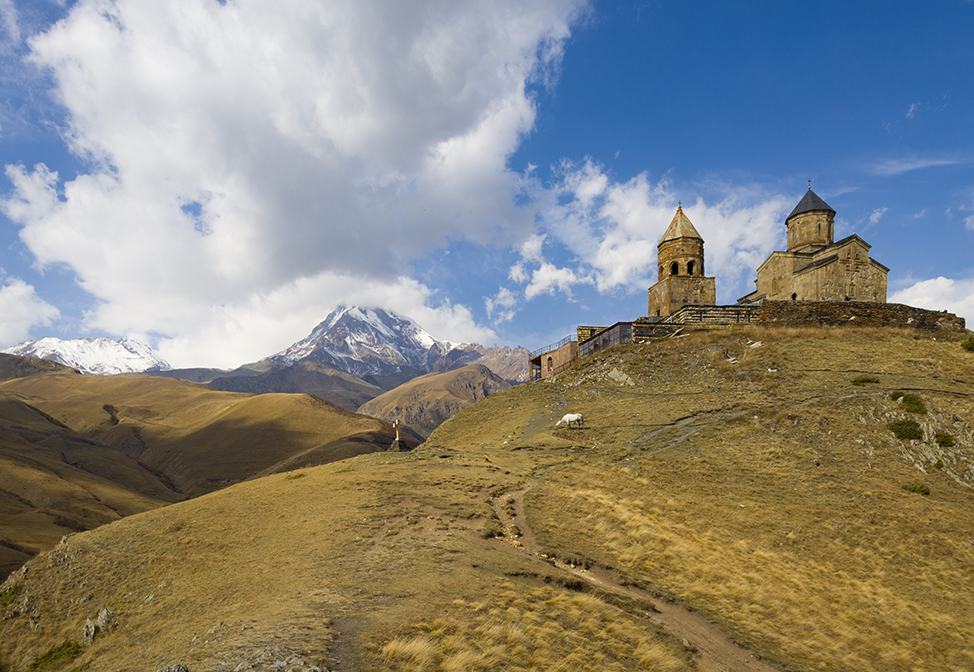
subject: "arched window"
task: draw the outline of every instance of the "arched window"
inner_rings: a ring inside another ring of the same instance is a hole
[[[553,361],[552,357],[549,356],[547,359],[547,371],[550,372],[553,370]]]
[[[673,261],[670,267],[670,275],[678,275],[679,271],[679,267],[678,262]]]
[[[660,265],[659,269],[659,273],[660,277],[662,277],[664,273],[664,269],[663,265]]]
[[[687,264],[687,275],[693,276],[694,272],[694,261],[689,261]]]

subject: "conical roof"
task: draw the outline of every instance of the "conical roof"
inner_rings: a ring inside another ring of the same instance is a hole
[[[831,211],[834,215],[836,211],[809,188],[807,192],[791,213],[786,219],[786,221],[799,214],[812,211]]]
[[[674,240],[680,238],[694,238],[703,240],[682,210],[682,206],[680,205],[672,221],[661,239],[660,244],[670,240]]]

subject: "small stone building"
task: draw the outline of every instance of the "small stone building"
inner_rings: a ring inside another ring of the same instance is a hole
[[[783,301],[793,300],[810,301],[851,301],[886,302],[888,268],[869,257],[870,245],[854,234],[834,243],[834,210],[812,191],[810,188],[786,220],[788,248],[785,252],[775,251],[757,270],[756,291],[738,300],[739,304],[758,303],[764,300]]]
[[[704,277],[704,241],[679,206],[677,212],[658,245],[658,282],[648,289],[648,313],[649,317],[670,315],[685,305],[716,305],[715,277]]]
[[[570,336],[557,343],[536,350],[529,355],[530,380],[540,380],[555,375],[566,368],[578,358],[578,343],[575,337]]]

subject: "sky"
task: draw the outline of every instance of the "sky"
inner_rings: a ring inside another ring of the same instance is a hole
[[[647,314],[647,288],[656,281],[656,247],[679,203],[704,239],[707,275],[716,276],[717,304],[731,304],[753,290],[757,267],[772,251],[785,249],[785,218],[810,186],[836,211],[836,240],[856,232],[872,246],[871,256],[890,269],[888,300],[974,318],[974,7],[970,0],[805,2],[669,0],[274,0],[0,0],[0,348],[43,337],[134,337],[147,343],[174,366],[234,367],[278,352],[306,336],[337,305],[387,308],[412,318],[439,340],[539,348],[573,333],[576,325],[608,325]]]

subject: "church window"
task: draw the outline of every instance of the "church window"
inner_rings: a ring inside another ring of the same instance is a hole
[[[549,356],[547,359],[547,369],[550,373],[553,369],[553,358]]]
[[[687,274],[691,276],[694,274],[694,262],[690,260],[687,264]]]
[[[679,267],[678,262],[673,261],[670,267],[670,275],[678,275],[679,271]]]

